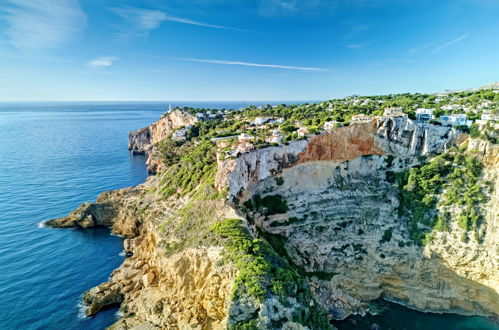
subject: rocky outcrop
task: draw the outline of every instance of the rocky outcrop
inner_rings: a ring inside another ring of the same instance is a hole
[[[441,140],[441,146],[423,141],[419,142],[420,147],[402,149],[401,155],[389,160],[387,156],[372,155],[359,157],[347,161],[323,160],[298,161],[296,165],[282,170],[279,184],[272,176],[253,183],[246,188],[252,191],[240,196],[281,196],[287,203],[289,210],[282,214],[272,215],[251,214],[258,229],[280,241],[292,262],[312,277],[314,293],[325,309],[335,318],[341,319],[352,313],[365,313],[367,302],[382,297],[424,311],[460,313],[497,316],[499,309],[499,278],[497,274],[497,262],[498,208],[497,189],[499,184],[497,146],[475,140],[469,141],[468,150],[474,154],[480,154],[485,166],[484,179],[494,182],[494,193],[486,207],[486,220],[482,225],[483,241],[461,242],[461,230],[455,222],[450,232],[438,232],[434,240],[423,248],[411,243],[409,239],[407,222],[398,215],[399,202],[398,188],[386,179],[386,171],[403,171],[418,163],[417,155],[440,150],[449,142],[450,134]],[[389,151],[392,146],[390,141],[379,149]]]
[[[157,143],[170,136],[179,128],[190,125],[194,125],[198,122],[197,118],[184,111],[177,109],[167,114],[163,115],[161,119],[144,128],[130,132],[128,142],[128,149],[133,153],[146,154],[148,157],[147,165],[149,172],[153,173],[162,171],[162,165],[159,157],[154,152],[153,146]]]
[[[125,237],[133,237],[138,234],[140,226],[140,222],[132,216],[137,209],[137,205],[144,205],[148,202],[147,198],[143,198],[144,189],[151,186],[151,182],[155,179],[151,179],[145,184],[138,187],[121,189],[120,190],[104,192],[97,199],[95,203],[83,203],[75,210],[71,212],[68,216],[55,219],[44,222],[45,226],[59,228],[69,228],[73,227],[88,228],[98,226],[106,226],[112,228],[113,233],[121,235]]]

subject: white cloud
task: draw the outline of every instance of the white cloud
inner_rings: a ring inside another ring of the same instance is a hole
[[[18,48],[45,48],[56,47],[69,41],[78,33],[83,30],[86,24],[86,15],[82,10],[77,0],[3,0],[0,9],[4,13],[0,17],[7,23],[6,34],[11,44]]]
[[[86,63],[86,66],[90,68],[97,69],[101,69],[112,66],[114,62],[118,60],[120,58],[116,57],[110,56],[106,56],[104,57],[100,57],[90,61]]]
[[[168,21],[217,29],[225,29],[241,31],[247,31],[245,30],[226,26],[210,24],[205,23],[183,18],[171,16],[162,11],[130,7],[126,7],[122,8],[111,8],[112,11],[122,18],[125,22],[125,24],[119,27],[122,36],[128,36],[145,37],[153,30],[159,28],[162,22]]]
[[[209,59],[187,58],[177,58],[178,60],[195,62],[216,64],[245,66],[254,67],[272,68],[283,69],[293,70],[310,71],[329,71],[325,68],[307,67],[302,67],[282,65],[272,64],[263,64],[247,62],[236,61],[218,60]]]
[[[465,39],[465,38],[469,35],[466,34],[462,35],[457,38],[440,45],[431,51],[431,53],[432,55],[437,53],[448,47]]]

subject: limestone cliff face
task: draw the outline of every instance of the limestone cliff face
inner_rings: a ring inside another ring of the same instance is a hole
[[[402,117],[349,126],[313,138],[309,141],[296,142],[287,147],[268,148],[251,152],[224,164],[228,169],[224,180],[219,178],[219,184],[227,183],[230,193],[244,201],[257,194],[261,197],[279,195],[287,202],[289,210],[285,213],[268,216],[252,213],[256,227],[280,241],[293,263],[311,275],[316,297],[333,317],[342,318],[354,312],[363,313],[366,309],[366,302],[381,297],[424,311],[453,312],[465,314],[499,315],[499,282],[497,256],[498,219],[497,215],[498,147],[478,140],[469,141],[468,151],[479,154],[485,164],[484,179],[494,182],[494,192],[486,209],[486,220],[481,227],[484,237],[482,243],[472,240],[464,244],[460,239],[462,231],[455,224],[449,233],[436,233],[437,238],[424,248],[408,244],[408,223],[398,215],[398,188],[386,179],[386,172],[406,170],[419,163],[419,156],[431,156],[443,152],[453,143],[460,143],[464,138],[447,127],[417,124]]]
[[[336,129],[324,134],[314,136],[308,140],[295,141],[283,146],[260,149],[246,153],[234,160],[229,160],[220,163],[216,180],[217,187],[229,187],[229,195],[235,196],[248,190],[252,184],[278,174],[284,169],[295,165],[313,161],[334,161],[341,162],[355,159],[360,156],[377,155],[386,155],[410,157],[437,155],[442,152],[451,145],[454,140],[458,138],[459,134],[448,127],[416,123],[409,119],[400,117],[385,119],[374,119],[370,122],[354,124]]]
[[[177,129],[184,126],[193,125],[197,123],[198,119],[186,112],[177,109],[167,114],[159,120],[147,127],[130,132],[129,136],[128,149],[133,153],[144,153],[148,155],[147,167],[150,172],[160,172],[162,169],[162,165],[160,159],[155,155],[153,146],[157,143],[170,136]]]
[[[183,242],[187,238],[174,227],[175,221],[183,221],[176,218],[176,213],[188,203],[188,198],[164,201],[159,195],[148,192],[158,184],[158,177],[150,177],[147,182],[136,187],[102,193],[95,203],[85,203],[66,217],[48,221],[47,225],[54,227],[90,227],[100,225],[110,226],[113,233],[125,237],[124,249],[128,256],[122,265],[111,274],[110,280],[87,291],[82,298],[88,307],[86,311],[87,315],[94,315],[107,305],[120,304],[124,317],[111,329],[131,329],[136,327],[144,329],[160,328],[167,329],[222,329],[227,327],[233,282],[238,272],[234,266],[223,259],[223,248],[213,244],[207,247],[187,247],[172,254],[172,247]],[[215,211],[207,216],[212,222],[226,216],[234,216],[233,211],[222,201],[210,201],[200,205],[205,211],[209,208]]]

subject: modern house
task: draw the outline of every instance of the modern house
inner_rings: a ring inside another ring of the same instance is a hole
[[[238,137],[238,141],[241,142],[250,142],[254,140],[255,138],[255,137],[246,133],[241,133]]]
[[[407,114],[404,113],[401,108],[393,107],[391,108],[385,108],[384,110],[383,117],[393,118],[396,117],[407,117]]]
[[[336,127],[338,123],[337,121],[327,121],[329,122],[325,122],[323,128],[325,130],[330,130]]]
[[[304,137],[307,133],[308,135],[308,129],[306,127],[302,127],[297,130],[298,137]]]
[[[471,125],[473,121],[472,120],[468,120],[465,114],[452,114],[450,115],[444,115],[439,117],[440,123],[444,126],[471,126]]]
[[[442,110],[451,111],[457,110],[463,107],[457,104],[448,104],[441,107]]]
[[[483,111],[481,118],[482,121],[499,121],[499,113],[494,113],[491,111]]]
[[[362,123],[369,122],[373,119],[372,118],[364,114],[360,114],[352,116],[350,123]]]
[[[428,122],[433,119],[433,113],[434,109],[417,108],[419,109],[416,110],[416,121],[421,123]]]
[[[271,120],[273,118],[267,117],[258,116],[257,118],[256,116],[253,122],[254,125],[259,126],[264,124]]]
[[[189,125],[184,128],[177,129],[172,135],[171,139],[175,141],[186,141],[187,139],[186,135],[190,130],[192,127],[192,125]]]

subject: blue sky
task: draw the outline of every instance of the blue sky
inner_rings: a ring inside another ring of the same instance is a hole
[[[117,0],[0,0],[0,101],[65,100],[209,100],[318,100],[355,94],[382,94],[402,92],[430,92],[479,86],[499,79],[499,0],[410,0],[163,0],[125,1]]]

